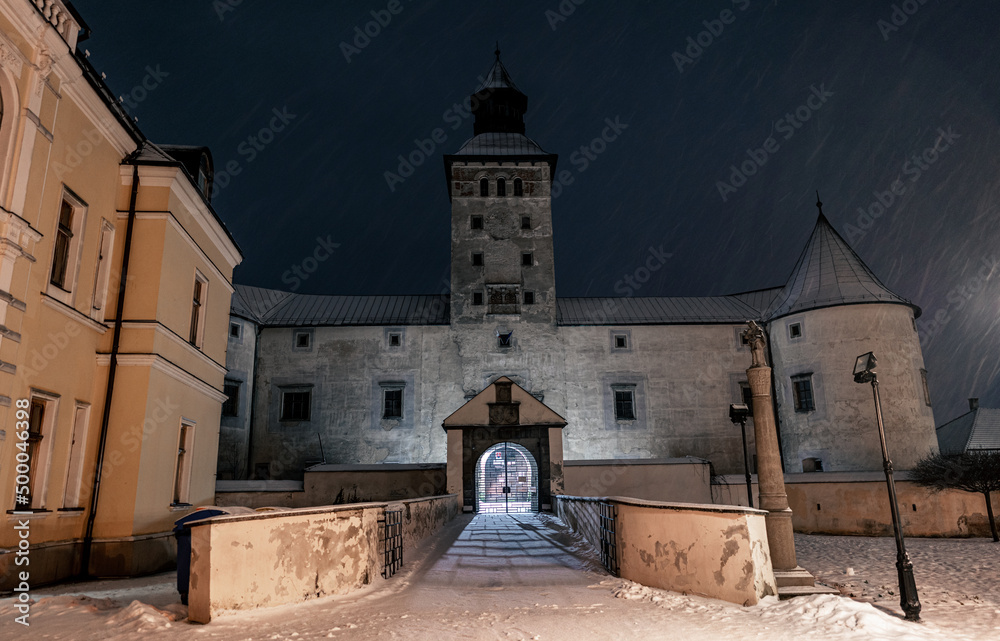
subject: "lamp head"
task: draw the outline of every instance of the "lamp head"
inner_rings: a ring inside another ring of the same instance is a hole
[[[741,403],[739,404],[731,404],[729,410],[729,417],[733,423],[744,423],[750,415],[750,411],[747,405]]]
[[[876,375],[875,369],[877,366],[877,361],[872,351],[858,357],[854,367],[854,379],[856,383],[864,383],[872,381]]]

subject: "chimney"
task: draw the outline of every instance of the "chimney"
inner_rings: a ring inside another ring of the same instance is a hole
[[[979,399],[977,398],[969,398],[968,401],[969,401],[969,405],[970,411],[974,411],[978,409],[979,407]]]

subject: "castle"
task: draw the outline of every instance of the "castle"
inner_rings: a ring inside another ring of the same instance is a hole
[[[471,470],[504,443],[531,455],[542,500],[560,489],[563,462],[614,460],[629,463],[686,457],[708,460],[718,475],[744,471],[740,433],[728,419],[729,404],[745,401],[750,351],[741,335],[748,320],[757,320],[766,331],[773,374],[773,394],[785,472],[881,470],[870,389],[854,383],[850,370],[858,353],[877,353],[888,443],[897,467],[904,469],[938,447],[916,322],[920,308],[887,289],[819,212],[813,233],[783,285],[725,296],[569,298],[556,296],[551,193],[558,159],[524,134],[527,97],[517,88],[498,56],[469,103],[475,118],[473,136],[444,160],[452,223],[450,292],[436,296],[318,296],[238,285],[232,300],[226,386],[220,445],[219,478],[297,478],[312,463],[397,464],[448,462],[449,488],[455,475],[463,476],[466,508],[473,504]],[[653,246],[634,278],[645,279],[663,258]]]

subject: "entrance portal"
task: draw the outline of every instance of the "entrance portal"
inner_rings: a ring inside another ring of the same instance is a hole
[[[526,448],[516,443],[502,442],[487,448],[476,464],[475,484],[476,490],[476,511],[480,513],[521,513],[538,511],[538,471],[535,459]]]

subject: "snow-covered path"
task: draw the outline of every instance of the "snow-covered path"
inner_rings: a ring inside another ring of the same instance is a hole
[[[33,607],[30,631],[10,624],[13,614],[8,601],[0,603],[0,638],[99,639],[344,639],[365,641],[377,639],[568,639],[574,641],[613,639],[681,639],[688,641],[723,639],[765,639],[772,641],[799,639],[1000,639],[997,560],[984,558],[971,582],[963,580],[965,556],[997,552],[986,541],[916,540],[912,543],[915,566],[923,565],[926,623],[915,625],[855,599],[825,595],[780,602],[770,597],[756,607],[745,608],[720,601],[654,590],[606,575],[589,546],[550,514],[510,516],[495,515],[461,516],[422,548],[407,551],[402,571],[378,587],[345,597],[321,599],[293,606],[227,614],[202,627],[162,615],[174,608],[173,574],[121,584],[107,582],[39,591],[40,601]],[[800,563],[832,581],[882,581],[883,549],[891,539],[797,536]],[[979,597],[974,607],[941,600],[956,584],[968,587]],[[933,553],[922,550],[925,544],[939,544],[942,563],[932,562]],[[878,600],[878,605],[892,606],[892,598]],[[855,575],[845,575],[847,566],[855,568]]]

